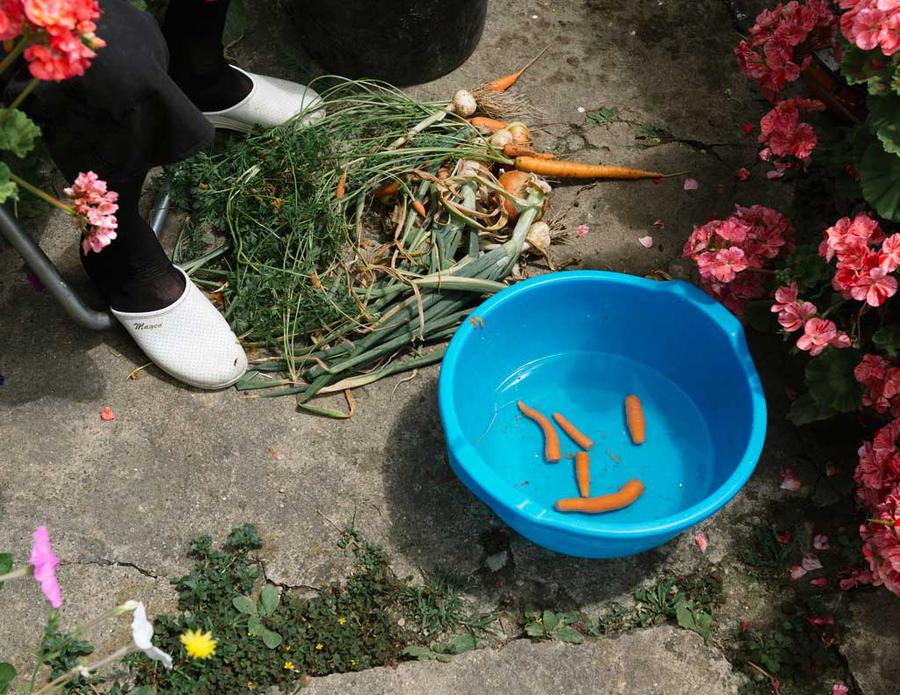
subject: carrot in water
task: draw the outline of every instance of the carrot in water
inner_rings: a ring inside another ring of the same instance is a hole
[[[343,198],[345,194],[345,190],[347,179],[349,169],[345,168],[341,176],[337,185],[336,192],[336,198],[339,200]]]
[[[645,419],[640,400],[637,395],[631,394],[626,397],[625,404],[626,419],[629,431],[632,439],[635,444],[642,444],[645,440]]]
[[[589,498],[590,492],[590,460],[588,452],[577,452],[575,463],[576,478],[580,494],[582,498]]]
[[[618,492],[599,496],[586,498],[582,497],[576,498],[559,499],[556,503],[556,509],[561,512],[601,513],[621,509],[634,503],[643,493],[645,488],[641,481],[637,479],[632,479],[625,483]]]
[[[574,178],[578,179],[593,178],[622,179],[664,178],[668,175],[663,173],[613,165],[599,165],[581,162],[558,160],[549,160],[526,156],[516,158],[515,163],[518,170],[559,178]]]
[[[558,462],[561,458],[561,453],[559,441],[557,433],[551,422],[543,415],[525,405],[522,401],[518,401],[518,406],[521,412],[540,426],[543,432],[545,440],[545,460],[548,462]]]
[[[424,205],[420,201],[416,200],[412,200],[412,206],[417,214],[424,218],[426,215],[426,211]]]
[[[468,119],[468,122],[477,129],[492,133],[506,128],[508,124],[506,122],[486,117],[481,116]]]
[[[527,145],[511,143],[504,146],[503,151],[504,155],[512,159],[525,156],[546,160],[550,160],[555,159],[555,155],[551,153],[540,152]]]
[[[552,417],[562,429],[578,446],[585,450],[590,450],[594,443],[560,413],[553,413]]]
[[[510,88],[535,61],[537,61],[550,46],[549,44],[520,69],[514,72],[496,79],[482,86],[481,89],[485,91],[502,92]]]

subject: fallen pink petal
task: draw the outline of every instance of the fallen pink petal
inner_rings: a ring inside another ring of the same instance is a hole
[[[750,176],[750,172],[746,167],[742,167],[737,170],[736,174],[738,181],[746,181]]]
[[[663,229],[667,228],[667,224],[664,220],[660,219],[658,219],[653,222],[653,226],[658,228]]]
[[[776,535],[776,538],[779,543],[783,545],[790,543],[792,539],[792,535],[790,531],[784,531]]]
[[[825,551],[831,548],[830,542],[828,536],[824,534],[815,534],[813,541],[813,545],[814,549],[821,551]]]
[[[825,626],[830,626],[834,625],[834,617],[829,614],[824,614],[822,615],[812,615],[807,618],[807,621],[812,625],[820,627]]]
[[[105,405],[100,412],[100,416],[101,420],[106,421],[111,421],[115,419],[115,416],[111,408]]]
[[[52,550],[47,526],[40,526],[32,534],[33,544],[30,561],[33,567],[33,575],[35,579],[41,586],[42,591],[53,608],[58,608],[62,605],[61,591],[55,573],[59,560]]]
[[[745,135],[750,135],[754,130],[756,126],[753,124],[747,123],[743,123],[745,124],[741,124],[741,129]]]
[[[588,225],[584,224],[579,224],[576,229],[576,236],[580,238],[585,236],[589,233],[589,229]]]
[[[809,571],[814,571],[822,568],[823,567],[821,563],[817,557],[813,554],[804,554],[801,561],[801,564],[804,570]]]
[[[819,588],[825,588],[828,584],[828,580],[825,578],[817,578],[810,581],[810,584]]]
[[[653,247],[654,240],[652,236],[648,235],[643,237],[638,238],[638,241],[643,247],[648,249]]]
[[[795,472],[790,468],[782,468],[780,472],[781,480],[780,488],[792,492],[798,491],[802,486],[801,480],[797,477]]]
[[[697,180],[689,177],[684,179],[683,188],[686,191],[693,191],[699,189],[700,184]]]
[[[790,576],[792,580],[797,580],[803,577],[808,571],[799,565],[793,565],[790,569]]]
[[[708,538],[705,532],[700,532],[694,535],[694,541],[701,552],[705,554],[707,550],[708,544]]]
[[[842,683],[835,683],[832,688],[832,695],[848,695],[849,691],[848,686]]]

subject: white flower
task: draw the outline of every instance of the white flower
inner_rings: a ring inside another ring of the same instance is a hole
[[[152,623],[147,619],[144,604],[140,601],[134,610],[132,624],[132,636],[135,646],[149,658],[153,660],[161,662],[165,668],[172,669],[172,657],[156,647],[152,644],[153,630]]]

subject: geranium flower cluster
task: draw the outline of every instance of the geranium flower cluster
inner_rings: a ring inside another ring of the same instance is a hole
[[[854,370],[854,375],[857,381],[864,386],[866,390],[862,397],[862,403],[880,413],[888,413],[894,417],[900,417],[900,366],[895,366],[882,356],[873,354],[866,354]]]
[[[28,44],[23,53],[32,76],[42,80],[57,81],[83,75],[96,55],[95,51],[105,46],[105,42],[95,34],[97,20],[101,13],[98,0],[0,0],[0,40],[9,41],[21,35]]]
[[[817,143],[816,132],[810,124],[802,121],[800,117],[801,111],[823,111],[826,105],[817,100],[796,97],[780,101],[767,113],[761,119],[758,140],[764,147],[759,153],[760,160],[771,161],[775,168],[767,174],[768,178],[780,178],[787,169],[797,166],[804,167],[808,164],[811,154]]]
[[[732,311],[739,315],[743,313],[749,300],[761,297],[765,294],[765,285],[762,275],[754,271],[763,267],[765,261],[775,258],[789,241],[794,231],[789,221],[777,211],[760,205],[748,207],[736,206],[736,212],[724,220],[714,220],[694,229],[683,248],[683,255],[697,262],[703,289],[716,298]]]
[[[874,307],[880,306],[897,292],[898,282],[893,274],[900,265],[900,233],[885,237],[876,220],[861,212],[852,221],[848,216],[839,220],[825,232],[825,238],[819,248],[819,254],[829,261],[836,258],[837,268],[832,283],[834,289],[840,291],[845,298],[864,302]]]
[[[887,56],[893,55],[900,47],[900,0],[839,0],[840,9],[848,10],[840,17],[841,31],[848,40],[859,48],[866,51],[878,48]]]
[[[772,102],[787,84],[796,80],[809,64],[812,52],[831,43],[834,37],[835,18],[829,7],[828,0],[808,0],[804,4],[793,0],[784,5],[779,4],[772,10],[765,10],[759,14],[747,38],[739,43],[734,52],[742,72],[757,83]]]
[[[868,522],[859,528],[863,543],[863,555],[868,562],[873,585],[882,585],[895,594],[900,595],[900,450],[897,443],[900,438],[900,418],[897,418],[877,432],[872,442],[865,442],[859,451],[859,464],[856,470],[855,478],[858,485],[857,495],[866,507],[870,515]]]
[[[850,347],[851,343],[849,336],[844,332],[839,330],[833,321],[818,316],[819,310],[811,302],[799,300],[797,284],[793,281],[790,285],[779,287],[775,293],[775,301],[770,310],[778,314],[777,320],[785,332],[790,333],[803,329],[803,333],[798,339],[796,344],[799,349],[809,352],[811,356],[817,356],[829,346],[840,349]]]
[[[71,187],[64,189],[65,193],[72,201],[77,223],[83,233],[82,246],[83,252],[86,256],[90,251],[99,252],[116,238],[117,220],[114,213],[118,210],[118,193],[108,190],[106,181],[101,180],[93,171],[80,173]]]

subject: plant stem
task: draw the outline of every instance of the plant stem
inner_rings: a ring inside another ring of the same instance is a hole
[[[62,210],[68,214],[74,216],[74,210],[69,206],[63,203],[54,197],[26,181],[14,173],[10,171],[10,179],[23,188],[37,197],[54,206]]]
[[[6,70],[23,52],[26,47],[26,41],[24,36],[0,62],[0,73]]]
[[[72,678],[80,674],[83,669],[89,671],[95,671],[108,664],[118,660],[125,656],[132,651],[132,645],[123,647],[101,659],[92,665],[84,667],[80,666],[75,667],[64,673],[38,690],[33,692],[31,695],[43,695],[54,692],[58,688]]]
[[[11,104],[0,113],[0,126],[4,123],[10,115],[24,100],[32,92],[39,82],[38,78],[33,78],[17,96]]]
[[[30,564],[23,567],[12,571],[6,574],[0,576],[0,584],[6,581],[23,577],[28,575],[34,570]]]

